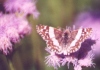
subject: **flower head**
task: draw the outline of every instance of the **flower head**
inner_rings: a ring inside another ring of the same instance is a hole
[[[13,13],[12,12],[16,13],[14,12],[21,13],[23,16],[27,16],[28,14],[32,14],[34,18],[38,18],[39,14],[39,13],[36,8],[36,2],[34,1],[33,3],[32,0],[7,0],[4,5],[6,9],[6,11]]]
[[[0,50],[4,51],[2,52],[6,54],[9,52],[8,49],[11,50],[13,45],[12,44],[12,43],[16,43],[20,41],[21,37],[22,39],[23,37],[31,32],[31,28],[28,22],[28,21],[25,20],[27,19],[19,17],[13,14],[6,15],[2,14],[4,15],[0,16],[0,20],[1,18],[0,23]]]
[[[51,54],[47,56],[46,59],[46,63],[48,66],[52,66],[56,69],[61,66],[63,66],[67,63],[69,69],[69,64],[72,63],[74,67],[74,70],[82,70],[82,66],[89,67],[93,66],[94,64],[92,61],[94,57],[94,55],[93,51],[91,47],[95,44],[95,40],[89,40],[89,43],[88,40],[86,40],[85,43],[83,42],[80,49],[76,52],[69,55],[59,54],[58,54],[55,52],[51,52],[47,50],[45,51],[47,51]]]

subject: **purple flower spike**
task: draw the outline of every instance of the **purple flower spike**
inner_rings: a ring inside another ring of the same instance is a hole
[[[4,14],[0,16],[0,50],[4,51],[2,52],[6,54],[9,53],[9,50],[12,50],[12,45],[13,47],[12,43],[16,43],[20,41],[21,37],[22,39],[23,37],[31,32],[31,27],[26,19],[15,15],[14,14],[4,15]]]
[[[39,13],[36,8],[36,2],[34,2],[31,0],[7,0],[4,5],[6,9],[6,11],[11,12],[11,13],[14,12],[15,13],[16,12],[22,14],[23,16],[27,16],[28,14],[32,14],[34,18],[38,18],[39,14]]]

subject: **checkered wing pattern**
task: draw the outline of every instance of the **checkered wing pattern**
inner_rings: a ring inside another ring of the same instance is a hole
[[[56,52],[60,52],[61,45],[60,47],[58,40],[56,38],[59,38],[57,37],[61,36],[62,31],[58,28],[59,29],[51,27],[44,25],[37,25],[36,27],[37,31],[42,38],[46,41],[47,46],[49,49],[50,50]],[[55,34],[56,32],[57,34]],[[54,36],[56,35],[56,37]]]
[[[66,47],[66,53],[64,54],[68,54],[73,53],[79,50],[81,46],[81,43],[85,41],[91,34],[92,32],[92,28],[80,28],[77,30],[73,30],[71,34],[74,35],[76,33],[77,33],[74,39],[70,44],[68,47],[67,49]]]
[[[72,53],[76,52],[80,49],[81,45],[81,43],[85,41],[90,35],[92,32],[92,28],[80,28],[76,30],[72,30],[66,29],[63,31],[59,28],[54,28],[49,26],[43,25],[37,25],[36,27],[37,31],[46,42],[47,46],[48,49],[49,47],[49,50],[54,52],[59,53],[66,55],[70,55]],[[66,42],[68,43],[65,43]]]

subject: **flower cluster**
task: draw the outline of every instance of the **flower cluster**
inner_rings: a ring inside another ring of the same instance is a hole
[[[63,66],[66,64],[67,64],[69,69],[70,62],[72,65],[73,63],[74,69],[75,70],[82,70],[82,67],[89,67],[93,66],[94,68],[95,63],[93,63],[93,59],[94,59],[96,54],[98,53],[100,54],[99,48],[100,50],[99,44],[100,46],[100,41],[98,41],[100,34],[99,32],[97,32],[99,28],[100,30],[100,21],[95,19],[91,16],[90,15],[92,14],[86,13],[82,13],[77,19],[75,25],[80,27],[81,26],[84,28],[90,27],[94,30],[93,31],[89,38],[88,38],[83,42],[81,44],[81,48],[76,52],[72,53],[69,55],[59,54],[54,51],[49,50],[48,46],[47,48],[46,46],[46,50],[49,54],[50,55],[46,56],[46,60],[45,61],[48,66],[51,66],[55,68],[53,69],[58,69],[58,67]]]
[[[33,3],[32,0],[7,0],[4,4],[5,7],[7,12],[11,12],[15,13],[16,12],[22,14],[23,16],[27,16],[28,14],[32,14],[33,16],[33,18],[38,18],[39,14],[39,13],[36,8],[36,2],[34,1]]]
[[[4,5],[5,11],[6,11],[5,13],[1,11],[0,16],[0,50],[4,52],[3,53],[7,55],[9,52],[10,51],[12,50],[14,44],[19,42],[21,38],[24,38],[24,36],[30,34],[31,30],[31,27],[27,19],[27,15],[30,14],[32,14],[34,18],[38,18],[39,14],[39,13],[36,8],[36,2],[32,2],[32,0],[6,0],[3,5]]]
[[[10,49],[11,51],[12,47],[12,43],[16,43],[19,42],[20,38],[24,37],[25,35],[30,33],[31,29],[31,28],[28,22],[25,18],[21,18],[20,16],[20,18],[15,16],[14,14],[4,15],[4,13],[1,17],[0,15],[0,20],[1,18],[0,23],[0,50],[4,50],[3,51],[6,55],[8,53],[8,49]]]
[[[50,53],[50,55],[46,56],[46,60],[45,61],[48,66],[51,66],[55,68],[56,69],[58,69],[58,67],[63,66],[67,63],[69,69],[69,64],[72,63],[74,67],[74,70],[82,70],[82,66],[84,66],[89,67],[90,65],[90,67],[94,65],[94,63],[92,61],[94,57],[93,48],[92,49],[93,45],[97,42],[94,40],[90,39],[86,39],[82,44],[80,49],[76,52],[69,55],[59,54],[55,52],[52,51],[51,52],[47,46],[46,51]]]

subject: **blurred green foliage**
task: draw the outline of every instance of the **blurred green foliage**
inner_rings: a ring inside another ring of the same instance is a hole
[[[38,24],[40,24],[49,25],[55,27],[62,27],[66,28],[65,27],[73,24],[76,17],[79,13],[86,10],[92,8],[90,7],[94,7],[91,5],[95,5],[97,0],[93,1],[94,0],[38,0],[37,3],[37,7],[40,13],[40,15],[38,19],[39,20],[34,19],[31,17],[28,18],[28,19],[31,24],[33,29],[32,28],[32,32],[31,35],[27,36],[23,39],[22,39],[20,43],[16,44],[14,47],[14,51],[8,55],[6,56],[2,54],[0,54],[0,70],[55,70],[51,67],[49,67],[45,64],[44,59],[45,61],[45,55],[46,57],[47,53],[44,48],[46,47],[46,44],[42,39],[37,33],[36,31],[36,27],[34,27]],[[68,70],[73,70],[73,66],[70,66],[69,69],[67,67],[67,65],[66,65],[63,67],[59,68],[59,70]],[[94,68],[83,68],[83,70],[98,70],[100,69]],[[94,3],[95,1],[95,4]]]

